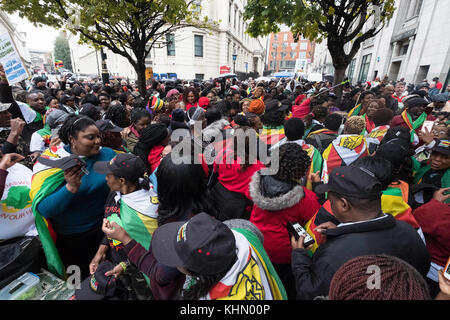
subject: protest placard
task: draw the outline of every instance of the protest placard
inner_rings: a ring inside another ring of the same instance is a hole
[[[21,81],[29,78],[28,72],[23,64],[19,54],[9,33],[5,33],[0,36],[0,62],[3,66],[5,71],[6,76],[10,85],[17,83]]]

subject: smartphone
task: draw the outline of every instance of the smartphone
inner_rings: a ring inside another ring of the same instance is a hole
[[[301,236],[306,235],[303,245],[306,248],[311,245],[314,244],[315,240],[306,231],[299,223],[295,222],[288,222],[286,227],[290,236],[294,236],[297,241]]]
[[[450,280],[450,257],[444,269],[444,272],[443,273],[445,278],[449,280]]]
[[[423,125],[421,131],[426,133],[427,131],[430,132],[431,132],[434,125],[434,121],[430,121],[426,120]]]

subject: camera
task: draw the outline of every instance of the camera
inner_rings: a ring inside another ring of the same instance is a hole
[[[303,244],[306,249],[310,245],[314,244],[315,241],[298,222],[288,222],[286,227],[290,236],[294,236],[297,241],[301,236],[305,235],[304,243]]]

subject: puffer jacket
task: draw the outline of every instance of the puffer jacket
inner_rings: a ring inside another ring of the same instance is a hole
[[[291,260],[291,255],[292,249],[289,235],[286,226],[288,221],[299,222],[303,227],[320,207],[317,197],[313,192],[301,186],[294,182],[290,183],[283,182],[278,180],[272,176],[262,175],[259,170],[252,177],[249,187],[249,194],[254,204],[251,215],[250,221],[257,226],[264,236],[264,247],[272,263],[279,264],[289,264]]]

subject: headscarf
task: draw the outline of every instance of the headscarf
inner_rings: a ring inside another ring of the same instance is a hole
[[[254,99],[250,104],[249,108],[248,109],[249,112],[254,113],[260,115],[264,113],[265,107],[264,102],[260,99]]]

